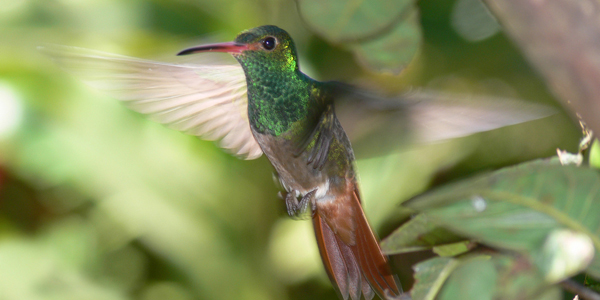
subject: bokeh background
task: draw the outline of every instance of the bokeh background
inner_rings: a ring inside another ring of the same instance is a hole
[[[344,44],[333,44],[315,34],[303,20],[293,0],[125,0],[0,0],[0,300],[70,299],[118,300],[123,299],[337,299],[320,262],[309,222],[289,220],[272,179],[272,168],[265,158],[244,162],[220,150],[214,143],[187,136],[151,122],[125,108],[115,100],[89,88],[62,71],[35,48],[46,43],[77,46],[150,59],[172,60],[175,52],[198,43],[232,40],[239,31],[268,23],[286,29],[296,41],[302,70],[320,80],[341,80],[395,93],[423,87],[449,92],[512,97],[556,107],[546,87],[492,19],[479,11],[474,0],[432,0],[418,2],[423,41],[414,60],[400,75],[370,71]],[[358,160],[365,211],[382,238],[409,216],[400,203],[437,185],[529,159],[554,155],[557,147],[575,152],[580,133],[575,121],[560,111],[553,117],[441,143],[409,146],[385,156]],[[406,286],[410,287],[410,267],[416,257],[407,255],[391,258]]]

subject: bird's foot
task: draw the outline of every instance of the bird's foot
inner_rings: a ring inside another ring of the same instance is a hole
[[[306,194],[299,200],[296,195],[296,191],[292,191],[285,195],[285,199],[287,210],[289,216],[295,219],[301,219],[305,213],[308,209],[308,205],[311,204],[311,211],[314,211],[316,207],[316,204],[314,200],[314,196],[316,192],[316,189]],[[284,196],[280,194],[281,198]]]

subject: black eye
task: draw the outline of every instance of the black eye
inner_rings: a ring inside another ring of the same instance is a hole
[[[264,39],[263,39],[262,43],[262,47],[266,50],[273,50],[275,47],[277,42],[275,38],[273,37],[268,37]]]

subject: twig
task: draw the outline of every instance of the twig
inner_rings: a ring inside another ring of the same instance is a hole
[[[566,290],[574,294],[578,295],[580,299],[585,300],[600,300],[600,294],[599,294],[585,286],[574,281],[570,279],[568,279],[561,282],[561,286]]]

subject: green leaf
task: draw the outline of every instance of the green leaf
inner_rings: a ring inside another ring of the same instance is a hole
[[[387,254],[396,254],[417,251],[426,250],[439,245],[450,244],[464,240],[464,239],[451,232],[436,225],[424,214],[420,214],[415,217],[401,226],[380,243],[382,248]]]
[[[332,43],[344,45],[353,52],[357,60],[365,67],[378,72],[389,72],[397,74],[414,58],[419,48],[422,37],[418,10],[413,0],[401,0],[387,1],[381,0],[369,1],[355,0],[351,1],[339,0],[326,1],[314,0],[297,0],[298,8],[306,23],[320,36]]]
[[[413,200],[407,204],[411,208],[424,212],[431,220],[460,234],[496,247],[526,252],[533,255],[539,252],[547,236],[556,230],[567,229],[583,233],[590,237],[595,249],[595,258],[588,268],[589,273],[597,276],[599,272],[600,226],[600,177],[594,169],[558,165],[553,161],[534,161],[449,185]]]
[[[497,271],[497,286],[495,299],[518,299],[555,300],[562,299],[561,290],[558,286],[549,284],[543,280],[543,277],[539,269],[528,261],[527,257],[523,256],[515,256],[500,254],[496,254],[492,256],[492,261]],[[478,276],[476,273],[472,275]]]
[[[446,257],[438,257],[427,260],[416,265],[413,268],[415,272],[415,285],[411,291],[411,295],[414,300],[422,299],[426,300],[435,299],[436,296],[444,283],[450,274],[461,262],[457,259]]]
[[[404,11],[413,5],[414,0],[396,0],[392,1],[380,0],[369,1],[359,0],[333,0],[329,1],[311,0],[297,0],[298,9],[308,25],[320,35],[332,42],[337,43],[347,41],[355,41],[361,39],[370,38],[395,25],[402,16]]]
[[[466,255],[456,258],[438,257],[419,263],[414,267],[416,283],[411,291],[412,300],[437,299],[528,299],[553,300],[560,299],[561,290],[556,287],[545,282],[536,266],[530,263],[525,256],[501,254],[488,251]]]
[[[421,36],[422,36],[420,24],[419,14],[417,9],[411,9],[410,13],[404,20],[388,33],[371,40],[351,46],[358,61],[366,67],[381,72],[389,72],[395,74],[399,73],[416,55],[420,46]]]
[[[483,3],[479,0],[458,0],[455,3],[451,13],[451,24],[455,31],[464,39],[471,42],[476,42],[484,40],[492,36],[501,31],[500,26]]]
[[[483,257],[469,260],[457,267],[448,280],[441,292],[438,299],[444,300],[449,299],[458,299],[491,300],[496,292],[497,284],[497,272],[492,261]]]
[[[475,247],[476,243],[469,241],[461,241],[461,242],[433,247],[432,251],[440,256],[445,257],[455,256],[469,251]]]
[[[589,159],[589,163],[591,167],[593,167],[597,169],[600,169],[600,144],[598,140],[599,139],[594,139],[594,140],[590,149]]]

